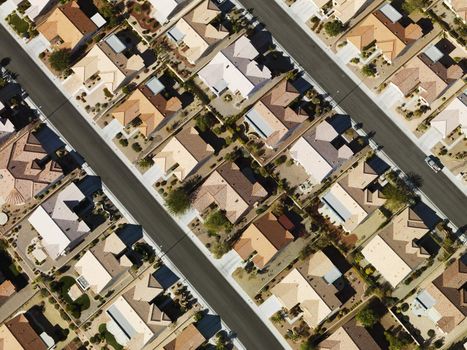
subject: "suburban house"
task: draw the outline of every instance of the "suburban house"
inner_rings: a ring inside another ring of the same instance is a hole
[[[467,305],[466,301],[467,289],[467,255],[464,255],[448,266],[446,270],[425,288],[418,293],[411,305],[410,311],[417,317],[424,317],[430,319],[442,333],[447,334],[451,333],[467,316]]]
[[[414,270],[433,254],[433,245],[431,239],[426,235],[440,219],[432,212],[422,202],[413,207],[408,208],[393,218],[392,222],[386,226],[362,249],[362,253],[366,260],[375,267],[385,280],[395,287],[401,282]]]
[[[277,85],[266,95],[259,100],[244,116],[244,118],[250,128],[250,132],[254,132],[263,139],[268,147],[274,148],[289,135],[309,117],[302,109],[295,110],[290,107],[291,103],[299,97],[299,93],[289,80],[285,79]]]
[[[70,183],[68,186],[48,199],[35,209],[28,219],[29,222],[41,237],[41,244],[52,259],[57,259],[68,251],[76,246],[91,230],[87,224],[79,217],[75,211],[81,203],[85,201],[86,197],[75,183]]]
[[[376,44],[377,51],[383,55],[386,61],[391,62],[400,55],[407,45],[410,45],[423,36],[422,28],[396,9],[393,5],[386,3],[376,11],[369,15],[349,32],[345,37],[348,43],[352,45],[356,48],[356,52],[359,54]]]
[[[77,2],[71,1],[62,6],[57,7],[44,22],[39,25],[37,29],[49,42],[52,47],[60,49],[68,49],[73,50],[89,39],[98,28],[91,19],[87,17],[85,13],[80,8]]]
[[[95,295],[99,294],[115,280],[131,268],[133,264],[126,254],[127,248],[126,244],[122,241],[116,233],[112,233],[89,250],[77,261],[74,267],[79,276],[77,280],[79,285],[85,290],[90,289]]]
[[[171,319],[154,304],[154,300],[159,294],[163,293],[164,289],[155,278],[152,273],[145,273],[135,281],[119,296],[115,300],[105,311],[109,319],[107,323],[107,328],[115,337],[118,343],[130,349],[140,349],[152,339],[159,334],[172,323]]]
[[[188,127],[182,129],[180,132],[173,136],[165,146],[153,158],[154,163],[165,175],[174,174],[181,182],[188,176],[195,172],[198,167],[214,153],[214,149],[201,138],[194,127]]]
[[[405,64],[393,77],[390,81],[401,93],[404,96],[408,96],[415,90],[425,103],[429,104],[437,99],[447,87],[447,84],[438,76],[418,57],[414,57]]]
[[[138,118],[137,127],[143,136],[148,137],[161,124],[164,119],[172,116],[182,108],[182,104],[180,100],[176,95],[167,99],[164,95],[165,86],[155,77],[154,77],[142,86],[138,88],[121,104],[113,110],[112,115],[118,121],[125,126],[133,122]]]
[[[342,276],[341,272],[324,252],[318,250],[309,260],[306,264],[299,269],[295,268],[270,290],[280,302],[289,311],[298,305],[303,312],[303,318],[310,328],[315,328],[328,317],[338,311],[343,302],[337,297],[338,289],[335,284],[339,283]]]
[[[177,335],[175,339],[174,339],[164,346],[163,345],[163,350],[182,350],[184,349],[189,350],[193,349],[194,350],[199,348],[206,340],[199,330],[196,327],[192,322],[186,327]]]
[[[126,46],[115,34],[111,34],[93,47],[86,55],[71,68],[75,74],[76,78],[81,84],[85,84],[93,79],[98,75],[101,79],[101,84],[110,91],[115,92],[119,88],[134,78],[144,67],[144,61],[140,55],[134,54],[128,57],[124,54]]]
[[[443,3],[447,6],[454,12],[456,16],[462,20],[465,24],[467,21],[467,5],[465,1],[466,0],[444,0]]]
[[[28,18],[29,17],[34,23],[38,17],[43,14],[56,3],[55,2],[54,0],[28,0],[29,4],[30,2],[30,7],[26,9],[25,14]],[[14,2],[18,3],[22,2],[22,0],[17,0]]]
[[[19,205],[23,204],[44,190],[51,184],[63,177],[63,170],[57,162],[52,160],[51,153],[46,151],[41,143],[33,132],[26,132],[21,136],[4,146],[0,151],[0,204]]]
[[[431,127],[432,127],[439,131],[443,138],[445,138],[458,128],[460,128],[460,131],[467,137],[467,95],[464,93],[457,98],[454,98],[437,116],[430,121]]]
[[[354,153],[353,146],[350,144],[355,140],[351,133],[346,133],[347,130],[352,131],[350,118],[348,116],[336,115],[323,121],[316,127],[305,133],[290,149],[290,154],[293,159],[302,166],[310,177],[309,182],[314,185],[318,184],[333,172],[342,166],[347,161],[353,157]]]
[[[330,218],[332,222],[342,226],[347,232],[351,232],[361,223],[366,219],[368,215],[385,203],[385,199],[381,191],[381,185],[377,182],[380,177],[389,167],[386,163],[376,156],[364,162],[358,162],[357,166],[351,169],[346,176],[342,178],[339,182],[332,185],[330,189],[321,196],[322,207],[319,208],[319,212]]]
[[[317,350],[337,350],[341,349],[350,350],[380,350],[382,349],[376,342],[372,336],[366,328],[357,324],[356,320],[352,319],[332,333],[329,337],[322,341],[317,346]]]
[[[453,44],[447,38],[442,38],[435,44],[431,45],[421,53],[410,60],[395,74],[391,80],[391,84],[398,88],[401,93],[405,96],[409,95],[413,92],[417,92],[422,101],[428,105],[440,97],[446,90],[450,86],[463,77],[465,73],[464,67],[467,67],[466,50]],[[455,61],[462,58],[458,63]]]
[[[6,350],[46,350],[50,348],[32,327],[25,315],[22,313],[5,322],[0,328],[0,340],[2,344],[2,348]],[[44,336],[48,336],[45,333]]]
[[[213,0],[204,0],[202,3],[178,21],[174,27],[168,31],[168,37],[172,39],[179,47],[179,53],[187,59],[189,63],[194,64],[213,47],[230,34],[223,26],[218,27],[214,27],[211,23],[221,12]]]
[[[294,238],[291,232],[284,227],[274,214],[269,212],[259,219],[249,225],[233,248],[243,260],[247,260],[252,256],[252,261],[258,269],[263,269],[279,251],[289,244]]]
[[[311,18],[315,16],[322,19],[326,19],[333,16],[335,18],[344,24],[354,17],[358,13],[365,3],[365,0],[334,0],[330,1],[324,0],[296,0],[290,7],[293,14],[298,16],[301,21],[306,23]]]
[[[220,52],[201,70],[198,73],[199,78],[207,85],[214,94],[218,96],[228,89],[235,94],[239,94],[244,98],[248,98],[251,94],[262,86],[272,78],[271,71],[265,66],[259,64],[255,60],[259,53],[248,38],[244,35],[225,49]]]
[[[200,213],[202,213],[214,204],[221,210],[225,211],[227,219],[232,223],[236,223],[245,212],[267,196],[267,192],[259,182],[251,182],[249,178],[245,176],[236,164],[232,162],[227,162],[214,171],[200,187],[195,196],[193,203],[193,207]]]
[[[149,1],[153,8],[152,16],[162,25],[167,22],[189,2],[188,0],[149,0]]]

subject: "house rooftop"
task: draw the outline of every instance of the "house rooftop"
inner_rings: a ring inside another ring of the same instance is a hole
[[[56,259],[63,254],[69,246],[91,231],[87,225],[73,210],[85,199],[84,195],[75,183],[70,183],[67,187],[55,194],[44,202],[31,214],[28,220],[40,235],[42,239],[41,243],[51,258]]]
[[[243,233],[239,240],[233,247],[243,260],[247,260],[253,253],[253,261],[256,266],[261,269],[274,257],[276,253],[290,243],[293,239],[293,235],[279,223],[275,215],[269,212],[267,214],[248,226],[248,227]]]
[[[203,212],[211,205],[215,203],[221,210],[225,210],[227,218],[234,223],[246,212],[248,208],[267,196],[267,191],[257,182],[252,183],[240,170],[238,166],[232,162],[227,162],[212,173],[200,188],[195,197],[193,205],[199,212]]]
[[[458,98],[454,98],[437,116],[430,121],[431,126],[440,132],[443,138],[447,137],[449,135],[459,126],[461,131],[467,137],[467,106]]]
[[[203,159],[207,159],[214,152],[213,148],[204,141],[199,135],[195,128],[191,127],[184,129],[173,137],[169,141],[162,149],[160,152],[153,157],[154,163],[166,174],[171,170],[178,179],[182,181],[193,172],[193,171]]]
[[[387,281],[395,288],[404,278],[410,274],[412,270],[410,266],[405,263],[404,261],[378,234],[362,249],[362,253],[367,261],[372,264],[383,277]]]
[[[464,254],[453,263],[447,267],[443,273],[433,281],[433,284],[449,299],[452,304],[456,306],[463,315],[467,317],[467,255]]]
[[[326,339],[318,344],[318,349],[321,350],[380,350],[381,348],[375,341],[367,329],[362,326],[358,325],[355,319],[352,319],[334,332]]]
[[[303,312],[303,318],[308,325],[312,328],[316,327],[327,317],[332,313],[331,309],[312,287],[306,279],[297,269],[293,269],[277,284],[271,289],[271,293],[276,296],[285,308],[289,310],[299,304]]]
[[[213,0],[205,0],[176,23],[172,29],[168,31],[168,35],[178,43],[183,42],[183,48],[180,49],[180,54],[186,57],[190,63],[195,64],[205,53],[210,47],[218,43],[229,34],[225,28],[221,27],[214,27],[211,23],[221,12]]]
[[[233,93],[239,93],[246,99],[253,91],[271,78],[271,71],[265,66],[261,65],[254,60],[260,54],[246,36],[242,36],[229,46],[214,56],[210,63],[200,70],[198,74],[199,78],[217,95],[221,94],[227,87]]]
[[[400,54],[405,47],[406,44],[391,31],[383,22],[386,17],[381,13],[378,17],[375,12],[366,17],[346,34],[346,39],[350,42],[360,51],[362,51],[374,42],[376,42],[376,46],[380,49],[387,60],[392,61]]]
[[[413,91],[418,88],[419,90],[419,95],[428,103],[435,101],[443,93],[447,86],[447,84],[426,65],[419,57],[415,56],[410,60],[392,77],[391,81],[406,97]]]
[[[296,111],[289,107],[294,100],[299,97],[299,93],[289,80],[285,79],[277,85],[266,95],[251,108],[244,116],[247,122],[265,141],[271,147],[276,147],[279,142],[286,136],[289,131],[293,130],[306,120],[308,117],[302,110]]]
[[[27,319],[24,314],[20,314],[9,320],[5,322],[5,324],[9,331],[21,346],[22,350],[45,350],[48,348],[39,336],[34,330],[29,323]]]
[[[47,19],[38,27],[38,31],[43,34],[46,39],[52,44],[54,44],[58,38],[64,43],[59,44],[60,48],[74,49],[82,40],[86,36],[96,31],[97,27],[86,15],[80,8],[77,2],[71,1],[64,5],[57,7]]]
[[[56,181],[63,175],[63,171],[57,162],[51,159],[51,154],[45,150],[43,145],[33,132],[27,132],[18,138],[11,141],[0,150],[0,203],[6,203],[12,205],[20,205],[31,199],[37,194]]]
[[[181,333],[177,335],[177,337],[169,343],[162,348],[165,350],[195,350],[204,343],[206,339],[204,337],[196,327],[194,324],[190,324],[186,327],[185,327]]]

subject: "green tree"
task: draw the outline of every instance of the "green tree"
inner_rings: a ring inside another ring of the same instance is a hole
[[[332,37],[336,36],[344,31],[345,28],[343,24],[338,20],[333,20],[335,21],[330,21],[325,23],[324,28],[327,34]]]
[[[402,5],[402,10],[408,14],[409,14],[416,10],[420,10],[425,7],[426,7],[427,3],[427,0],[405,0]]]
[[[69,68],[71,59],[71,51],[68,49],[61,49],[56,51],[55,51],[50,55],[49,59],[50,65],[51,63],[52,68],[60,72],[61,72]]]
[[[384,334],[389,344],[389,350],[400,350],[404,349],[409,345],[412,343],[410,336],[408,336],[408,334],[404,332],[399,332],[398,334],[394,334],[387,330]]]
[[[368,65],[364,65],[361,70],[364,75],[370,77],[371,77],[375,76],[376,72],[376,68],[371,64],[366,64]]]
[[[356,316],[356,319],[362,326],[370,328],[374,325],[379,321],[379,317],[375,310],[370,307],[366,307],[358,312]]]
[[[223,229],[230,229],[232,226],[231,222],[228,220],[224,212],[220,210],[216,210],[216,211],[210,214],[204,224],[209,229],[215,231]]]
[[[191,204],[191,200],[189,195],[184,188],[178,188],[169,192],[166,201],[166,205],[170,212],[174,214],[182,214],[186,212],[190,208]]]

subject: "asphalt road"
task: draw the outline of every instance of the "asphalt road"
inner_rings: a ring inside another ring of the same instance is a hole
[[[248,9],[253,9],[253,13],[267,28],[284,48],[334,99],[354,120],[363,124],[363,129],[374,134],[373,138],[379,145],[383,146],[383,151],[406,173],[415,173],[421,176],[423,180],[422,190],[432,201],[458,228],[467,224],[467,197],[442,173],[435,173],[424,163],[425,155],[358,86],[300,27],[283,9],[272,0],[238,0]]]
[[[250,350],[274,350],[283,348],[270,331],[228,282],[186,235],[126,166],[105,143],[63,95],[1,25],[0,28],[0,59],[8,57],[12,60],[7,68],[18,74],[18,81],[55,126],[67,140],[85,159],[119,200],[151,236],[163,249],[184,275],[230,328],[235,332],[242,343]]]

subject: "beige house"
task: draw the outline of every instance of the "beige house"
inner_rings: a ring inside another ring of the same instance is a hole
[[[423,262],[431,255],[417,242],[429,231],[429,229],[423,218],[417,213],[418,209],[414,208],[407,208],[393,219],[391,223],[386,226],[363,248],[362,253],[365,257],[390,284],[395,287]]]
[[[212,205],[214,204],[221,210],[225,210],[227,219],[232,223],[237,222],[245,212],[259,201],[263,199],[267,196],[267,191],[257,182],[253,183],[243,174],[235,163],[227,162],[212,173],[199,189],[194,199],[193,206],[198,212],[202,213]]]
[[[274,256],[294,239],[293,235],[278,221],[275,215],[269,212],[267,214],[248,226],[248,227],[243,233],[238,242],[234,245],[234,249],[244,261],[253,255],[252,260],[256,267],[260,269],[264,268]]]
[[[296,306],[299,305],[303,313],[303,319],[311,328],[315,328],[331,314],[332,310],[328,307],[324,301],[313,288],[306,279],[297,269],[293,269],[290,273],[283,278],[278,284],[271,289],[272,294],[276,296],[283,306],[288,310],[290,310]]]
[[[214,27],[211,23],[221,12],[213,0],[206,0],[177,22],[172,29],[168,31],[168,35],[179,47],[179,53],[187,59],[191,64],[195,64],[210,48],[218,43],[229,34],[225,28],[221,27]]]
[[[97,29],[97,27],[86,15],[75,1],[72,1],[64,5],[56,8],[46,20],[46,21],[39,25],[37,29],[50,43],[53,46],[60,49],[74,49],[89,38]]]
[[[192,127],[184,129],[173,137],[156,156],[152,157],[155,164],[166,174],[172,171],[175,176],[181,181],[191,174],[198,165],[214,153],[214,149],[201,138],[195,128]]]
[[[390,82],[400,90],[405,97],[416,91],[418,94],[425,102],[429,104],[437,99],[444,91],[447,87],[446,82],[442,80],[439,76],[418,57],[414,57],[406,63],[393,77]]]
[[[327,338],[318,344],[317,349],[320,350],[381,350],[381,348],[375,341],[367,329],[362,326],[358,325],[355,319],[353,319],[340,327]]]
[[[400,39],[373,13],[369,15],[349,32],[345,37],[347,41],[353,45],[361,52],[373,42],[374,42],[387,61],[391,62],[400,55],[406,44]]]
[[[182,108],[182,104],[179,98],[175,96],[166,99],[161,93],[164,87],[162,85],[160,90],[153,90],[146,84],[137,89],[122,103],[113,110],[112,116],[124,126],[127,126],[137,118],[139,118],[139,123],[137,127],[142,135],[147,137],[160,126],[164,119],[170,117]]]
[[[323,205],[319,210],[322,214],[329,217],[331,221],[343,227],[347,232],[351,232],[359,226],[372,212],[385,203],[385,199],[376,181],[379,177],[378,170],[371,166],[370,162],[359,162],[356,167],[350,170],[349,173],[338,182],[331,186],[331,188],[320,197]]]
[[[0,205],[6,203],[10,205],[21,205],[32,198],[53,183],[63,176],[63,171],[57,162],[48,160],[50,156],[42,146],[40,142],[32,132],[26,132],[21,136],[8,144],[0,150]]]
[[[101,84],[110,91],[114,92],[135,76],[140,71],[144,68],[144,62],[140,55],[134,55],[128,58],[121,52],[117,52],[113,49],[104,41],[97,44],[79,61],[72,67],[72,69],[78,82],[84,85],[97,75],[101,78]]]

